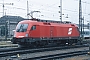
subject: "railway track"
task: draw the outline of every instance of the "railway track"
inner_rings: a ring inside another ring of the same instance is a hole
[[[48,48],[38,48],[38,49],[36,48],[36,49],[12,50],[12,51],[11,50],[10,51],[9,50],[5,52],[5,51],[2,52],[2,51],[0,51],[0,57],[2,60],[5,60],[5,59],[13,59],[13,58],[17,60],[17,59],[22,59],[22,60],[29,59],[30,60],[30,59],[46,59],[46,58],[51,59],[54,56],[56,58],[56,56],[60,55],[59,56],[61,55],[63,56],[69,54],[70,55],[70,53],[74,53],[74,54],[79,52],[85,52],[83,54],[87,53],[88,50],[88,46],[87,45],[77,45],[77,46],[65,46],[65,47],[48,47]],[[56,51],[61,53],[55,53]],[[40,56],[38,54],[42,54]],[[54,53],[54,54],[51,54],[51,53]],[[67,51],[66,53],[65,51]],[[48,53],[50,53],[50,55]],[[62,52],[64,52],[62,53]],[[35,56],[35,55],[37,55]],[[79,49],[79,50],[78,50]],[[71,51],[70,50],[71,50]],[[74,50],[75,50],[75,51]],[[76,50],[77,50],[77,51]],[[85,51],[84,51],[85,50]],[[51,53],[50,52],[51,52]],[[27,58],[26,58],[27,57]],[[23,59],[22,58],[23,58]]]
[[[11,41],[6,41],[2,40],[4,41],[0,40],[0,48],[9,48],[18,47],[18,44],[12,44]]]
[[[35,47],[31,48],[18,48],[20,47],[12,48],[0,48],[0,52],[7,52],[12,51],[25,50],[34,50],[32,51],[36,50],[34,51],[39,50],[57,50],[61,49],[59,50],[63,49],[76,48],[83,47],[87,47],[89,45],[77,45],[73,46],[64,46],[52,47],[41,47],[33,48]]]
[[[28,58],[20,59],[23,60],[29,60],[33,59],[38,60],[44,60],[57,59],[69,57],[80,55],[82,55],[87,54],[88,50],[84,50],[86,51],[78,51],[72,52],[62,53],[50,55],[41,56]]]

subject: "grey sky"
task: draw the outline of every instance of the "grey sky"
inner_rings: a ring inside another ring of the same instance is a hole
[[[42,19],[60,20],[59,18],[60,14],[57,12],[60,10],[58,6],[60,5],[60,0],[28,0],[29,2],[29,12],[34,11],[39,11],[42,13],[34,13],[34,17]],[[63,17],[63,21],[70,21],[74,23],[78,23],[79,18],[78,20],[79,6],[79,0],[62,0],[62,5],[63,3],[62,8],[62,13],[64,14]],[[9,5],[5,5],[5,9],[6,15],[10,15],[17,16],[15,15],[20,16],[26,18],[27,17],[26,13],[27,15],[27,0],[4,0],[4,3],[13,3],[15,4],[13,6]],[[88,21],[90,21],[89,18],[90,20],[90,15],[87,14],[90,14],[90,10],[89,5],[90,7],[90,1],[88,0],[82,0],[82,7],[83,15],[85,18],[85,23]],[[0,4],[0,17],[3,15],[2,11],[3,13],[2,5],[3,4]],[[3,0],[0,0],[0,3],[2,3],[3,3]],[[64,18],[68,15],[69,18]],[[44,16],[41,16],[42,15]]]

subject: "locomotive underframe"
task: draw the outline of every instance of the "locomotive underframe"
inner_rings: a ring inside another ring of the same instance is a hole
[[[12,40],[12,41],[14,44],[25,45],[38,46],[43,46],[51,44],[52,45],[56,44],[61,45],[65,45],[66,44],[70,45],[74,44],[78,44],[79,41],[80,43],[79,37],[72,37],[71,39],[71,37],[57,38],[15,38],[15,36]]]

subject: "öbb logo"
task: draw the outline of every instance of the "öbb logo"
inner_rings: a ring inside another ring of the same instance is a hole
[[[71,35],[72,33],[72,28],[69,28],[68,31],[68,35]]]

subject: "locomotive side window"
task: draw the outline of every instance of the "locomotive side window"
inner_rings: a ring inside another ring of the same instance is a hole
[[[17,27],[16,32],[26,32],[27,30],[28,24],[18,24]]]
[[[31,30],[35,30],[36,28],[35,24],[34,26],[31,27]]]

